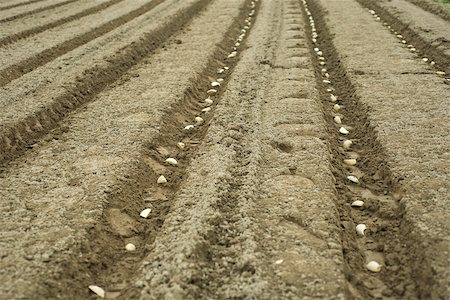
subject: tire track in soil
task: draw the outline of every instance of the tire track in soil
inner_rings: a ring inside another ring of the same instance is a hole
[[[39,8],[37,8],[37,9],[25,12],[9,17],[2,19],[0,19],[0,23],[4,23],[7,22],[21,18],[44,11],[56,8],[71,3],[79,1],[80,0],[68,0],[63,2],[57,3],[52,5]]]
[[[447,21],[450,21],[450,12],[445,9],[446,8],[440,7],[436,4],[431,3],[427,1],[421,0],[406,0],[423,9],[424,10],[434,14],[438,16]]]
[[[312,16],[318,36],[315,43],[310,39],[310,49],[316,68],[317,87],[321,95],[324,116],[329,134],[329,143],[332,156],[332,168],[336,179],[337,203],[341,221],[343,252],[346,263],[346,275],[349,282],[348,293],[351,298],[362,299],[376,299],[385,297],[404,298],[417,298],[414,281],[407,263],[408,253],[403,244],[400,228],[404,223],[402,218],[404,209],[399,205],[401,194],[398,179],[394,178],[387,163],[385,151],[377,139],[377,134],[368,117],[367,113],[370,108],[362,104],[351,81],[348,77],[335,48],[324,18],[324,10],[317,2],[308,0],[304,2],[309,9],[311,16],[304,10],[305,24],[309,24]],[[376,261],[382,265],[381,272],[370,273],[365,266],[370,261]],[[365,224],[367,228],[364,236],[357,236],[355,229],[357,224]],[[347,150],[343,145],[344,140],[350,140],[354,143]],[[356,159],[356,165],[347,165],[343,159]],[[352,202],[362,200],[365,204],[360,207],[353,207]],[[340,126],[348,129],[349,135],[344,135],[339,133]],[[355,184],[348,179],[349,174],[359,179],[359,183]],[[306,31],[314,39],[312,28],[307,25]],[[333,118],[338,115],[342,120],[342,124],[337,123]],[[336,104],[340,106],[339,110],[334,109]],[[337,96],[337,100],[330,97]]]
[[[0,7],[0,11],[9,9],[17,7],[26,5],[35,3],[44,1],[46,0],[32,0],[30,1],[24,2],[2,7]]]
[[[15,42],[18,40],[23,39],[50,29],[81,18],[98,12],[125,0],[112,0],[107,2],[106,2],[90,8],[73,15],[66,18],[63,18],[47,24],[29,29],[24,31],[13,34],[0,39],[0,47],[3,47],[7,45]]]
[[[196,12],[206,7],[211,0],[201,0],[189,8],[179,12],[164,26],[144,36],[136,43],[132,44],[125,48],[115,55],[106,59],[108,61],[108,65],[104,67],[99,67],[95,66],[85,71],[82,77],[81,76],[73,86],[69,87],[65,93],[54,99],[52,104],[37,111],[34,115],[18,122],[10,127],[0,129],[0,167],[9,161],[21,155],[34,143],[50,131],[58,126],[58,124],[67,114],[93,99],[99,93],[110,84],[114,82],[118,79],[127,71],[160,46],[169,38],[185,26]],[[165,0],[155,0],[146,5],[143,11],[135,10],[133,16],[136,14],[136,17],[150,10]],[[124,19],[119,19],[120,23],[125,23]],[[126,19],[132,20],[134,17],[130,17]],[[113,30],[108,28],[109,31]]]
[[[16,79],[51,61],[60,56],[107,33],[132,20],[146,13],[164,1],[165,0],[153,0],[139,8],[108,22],[103,25],[74,38],[70,39],[63,43],[41,52],[27,59],[10,66],[0,71],[0,87],[4,86]]]
[[[122,239],[116,236],[111,236],[112,228],[100,227],[91,232],[88,240],[93,241],[103,240],[108,242],[101,246],[104,257],[91,266],[94,279],[108,287],[108,299],[122,298],[135,299],[139,297],[140,291],[134,287],[128,287],[128,283],[149,252],[155,239],[165,220],[175,196],[184,180],[189,163],[206,134],[214,115],[214,111],[227,85],[229,77],[239,60],[239,56],[227,59],[229,52],[235,45],[235,40],[245,25],[244,21],[251,10],[257,11],[258,6],[251,6],[252,0],[246,0],[242,6],[239,15],[228,29],[201,73],[193,80],[192,84],[184,93],[184,97],[170,108],[162,118],[161,129],[159,135],[147,145],[144,155],[148,157],[147,162],[152,168],[155,173],[153,177],[159,177],[158,171],[165,170],[164,176],[169,180],[162,189],[156,182],[151,184],[145,190],[152,190],[160,200],[146,203],[154,211],[158,211],[157,215],[150,215],[142,233],[133,237],[137,244],[144,245],[146,250],[136,255],[125,254],[122,248],[123,243]],[[218,75],[217,70],[227,67],[222,76],[224,80],[217,92],[210,96],[215,100],[213,104],[206,105],[198,99],[204,99],[211,87],[211,83]],[[207,107],[212,108],[207,114],[203,114],[204,123],[199,127],[189,131],[183,130],[187,120],[192,120],[192,116]],[[126,206],[123,195],[116,195],[116,198],[109,200],[110,206],[115,207]],[[169,154],[178,161],[177,166],[167,167],[161,167]],[[103,265],[113,260],[116,264],[105,269]],[[245,39],[234,49],[245,48]],[[181,140],[186,148],[180,149],[177,145]],[[103,223],[111,226],[109,221],[105,219]],[[133,176],[140,176],[143,174],[133,174]],[[227,213],[234,214],[232,209]],[[118,244],[112,248],[111,244]]]
[[[438,69],[444,71],[447,75],[450,74],[450,56],[447,55],[436,46],[432,45],[421,37],[421,36],[412,29],[411,29],[409,25],[401,21],[392,14],[382,7],[373,1],[369,0],[356,0],[361,6],[370,10],[374,10],[380,17],[383,20],[389,24],[393,30],[401,34],[408,42],[408,43],[413,44],[417,51],[421,56],[426,57],[435,62]]]

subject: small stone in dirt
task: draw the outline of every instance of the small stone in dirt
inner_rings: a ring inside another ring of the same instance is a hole
[[[380,272],[382,267],[378,262],[374,261],[370,261],[366,266],[367,269],[372,272]]]
[[[428,58],[425,57],[421,59],[425,62],[428,62]]]
[[[179,142],[178,141],[177,146],[179,149],[184,149],[185,148],[185,144],[181,142]]]
[[[338,96],[336,96],[332,94],[331,93],[330,98],[332,102],[336,102],[338,100]]]
[[[341,108],[341,106],[339,104],[335,104],[333,107],[335,111],[339,111]]]
[[[104,289],[101,288],[101,287],[94,285],[89,285],[89,289],[94,293],[100,297],[103,298],[105,297],[105,293]]]
[[[335,116],[334,119],[334,120],[337,124],[341,124],[342,122],[340,117],[339,116]]]
[[[125,247],[126,250],[131,252],[136,250],[136,246],[134,244],[130,243],[128,243]]]
[[[167,180],[164,175],[162,175],[157,179],[157,183],[160,184],[167,183]]]
[[[347,179],[352,182],[355,183],[359,183],[359,179],[356,177],[352,175],[348,176],[347,175]]]
[[[436,71],[436,74],[439,75],[444,75],[447,74],[443,71]]]
[[[151,209],[149,208],[145,208],[147,209],[142,210],[140,214],[140,217],[144,218],[148,218],[149,214],[151,213]]]
[[[351,206],[354,207],[362,207],[364,204],[365,203],[361,200],[357,200],[353,202],[352,202]]]

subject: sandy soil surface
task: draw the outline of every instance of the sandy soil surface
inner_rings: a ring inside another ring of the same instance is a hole
[[[448,19],[403,0],[389,2],[362,0],[244,0],[40,1],[0,1],[0,50],[3,61],[0,74],[0,299],[447,299],[450,294],[450,197],[449,76]],[[147,216],[139,215],[146,209],[151,209]]]
[[[450,21],[450,4],[445,2],[445,0],[407,0],[410,2],[420,7],[425,10],[435,14],[448,21]]]

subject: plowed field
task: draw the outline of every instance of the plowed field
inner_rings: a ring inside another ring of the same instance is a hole
[[[450,6],[425,0],[0,0],[0,299],[450,299]]]

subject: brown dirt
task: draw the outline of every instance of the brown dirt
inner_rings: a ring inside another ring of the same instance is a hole
[[[0,47],[5,46],[19,40],[42,32],[47,30],[98,12],[112,5],[119,3],[124,0],[109,0],[94,6],[97,2],[93,3],[89,1],[78,3],[71,5],[64,6],[64,10],[55,9],[53,10],[47,11],[43,14],[32,14],[33,20],[21,20],[3,25],[2,37],[0,39]],[[9,29],[11,33],[9,34],[5,32]],[[84,9],[85,5],[90,8]],[[24,28],[20,30],[21,24]],[[32,27],[28,26],[31,22]],[[73,13],[79,10],[81,10],[77,13]],[[67,16],[63,16],[66,14],[71,14]],[[42,25],[38,24],[42,22]]]
[[[450,9],[449,7],[445,7],[442,5],[433,0],[406,0],[418,6],[427,11],[435,14],[440,16],[442,18],[447,21],[450,21]]]
[[[40,7],[33,10],[29,10],[28,6],[24,8],[20,7],[15,10],[20,11],[24,10],[26,11],[22,12],[16,14],[14,14],[10,11],[14,9],[11,9],[3,13],[0,13],[0,24],[12,21],[18,19],[47,10],[55,8],[69,4],[73,2],[80,1],[78,0],[72,0],[62,1],[58,0],[58,1],[51,1],[53,2],[58,2],[53,4],[45,6]],[[52,2],[48,1],[44,3],[46,4],[50,4]],[[3,15],[7,16],[8,17],[3,17]]]
[[[29,15],[10,22],[11,29],[23,19],[22,29],[10,32],[2,50],[4,58],[17,56],[17,62],[1,70],[0,107],[0,242],[0,299],[97,299],[87,286],[94,284],[106,289],[106,299],[447,299],[450,292],[449,187],[449,125],[447,75],[438,75],[435,71],[449,71],[447,48],[436,44],[435,39],[449,39],[443,20],[399,0],[389,3],[360,0],[259,0],[177,0],[129,2],[114,0],[93,5],[80,1],[84,5],[70,14],[69,4],[49,9],[56,16],[33,23],[48,11],[35,12],[64,1],[2,2],[6,18],[25,13]],[[366,264],[373,259],[383,265],[379,273],[368,272]],[[414,53],[394,35],[395,30],[418,49]],[[224,79],[210,97],[212,104],[204,102],[217,78]],[[368,226],[364,236],[357,235],[355,228],[360,222]],[[183,129],[200,115],[204,119],[191,130]],[[144,207],[153,209],[147,220],[138,216]],[[37,50],[22,57],[16,49],[33,49]],[[342,160],[356,157],[357,164],[349,167]],[[135,243],[137,251],[126,252],[126,243]],[[350,150],[342,146],[345,138],[354,141]],[[169,156],[178,160],[175,167],[164,162]],[[357,199],[365,202],[360,209],[350,205]],[[348,181],[347,175],[357,176],[359,184]],[[81,22],[91,23],[88,27],[70,28]],[[158,176],[164,175],[168,183],[157,184]],[[347,136],[338,132],[341,126],[350,130]],[[422,16],[426,24],[411,21]],[[335,123],[334,116],[342,118],[342,124]],[[329,94],[339,96],[334,103]]]

